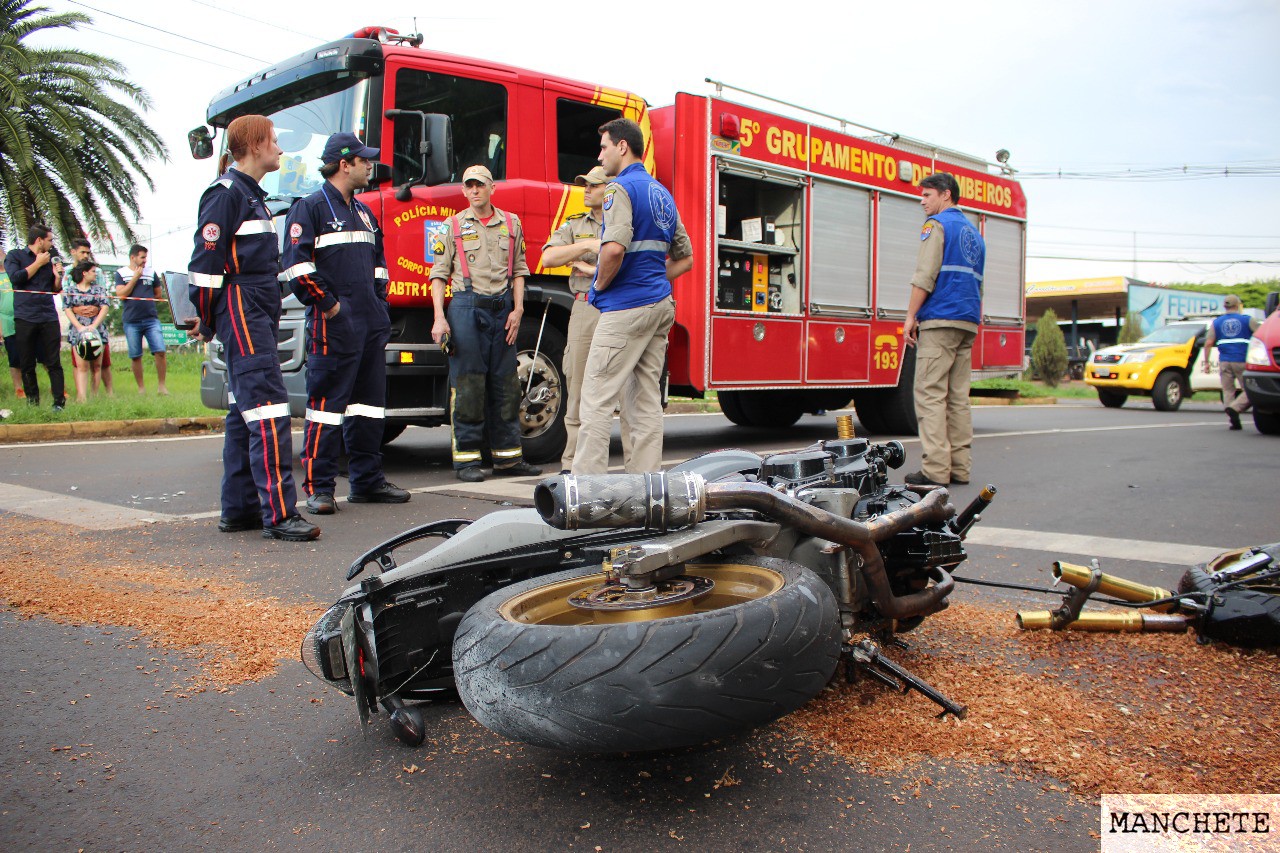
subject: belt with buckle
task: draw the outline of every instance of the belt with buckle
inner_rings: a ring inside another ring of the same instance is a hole
[[[505,306],[507,291],[502,292],[494,295],[484,295],[473,293],[472,298],[475,307],[493,311],[502,310]]]

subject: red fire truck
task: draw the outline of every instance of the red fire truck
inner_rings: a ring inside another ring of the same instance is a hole
[[[807,413],[854,403],[864,428],[873,433],[915,433],[911,385],[914,350],[904,347],[902,331],[922,219],[918,182],[933,171],[951,171],[960,181],[963,212],[979,227],[988,243],[982,326],[974,352],[974,371],[1011,372],[1022,368],[1025,197],[1007,169],[939,147],[785,105],[785,111],[821,120],[819,124],[732,102],[718,84],[714,97],[679,93],[672,105],[653,110],[637,95],[485,61],[422,49],[422,38],[372,26],[287,60],[217,94],[206,113],[215,133],[240,114],[259,113],[273,118],[284,153],[281,168],[262,182],[282,217],[290,203],[319,187],[319,154],[330,133],[353,130],[382,152],[371,189],[362,196],[384,228],[393,329],[388,361],[387,441],[411,424],[436,425],[448,422],[445,357],[430,339],[429,243],[448,215],[466,206],[459,181],[465,166],[482,163],[496,175],[495,204],[520,214],[526,228],[531,274],[518,344],[520,376],[526,391],[520,415],[528,459],[556,460],[564,447],[564,385],[560,365],[571,304],[565,268],[549,269],[538,263],[539,248],[550,232],[585,205],[573,178],[596,164],[599,125],[621,114],[636,120],[646,132],[645,166],[672,190],[695,250],[695,268],[674,283],[677,311],[667,362],[671,393],[700,397],[714,389],[728,419],[743,426],[786,426]],[[305,408],[302,308],[289,296],[279,335],[280,357],[296,414]],[[216,344],[202,374],[202,398],[210,407],[227,407],[224,368]],[[215,148],[209,129],[201,125],[189,134],[193,156],[209,157]]]

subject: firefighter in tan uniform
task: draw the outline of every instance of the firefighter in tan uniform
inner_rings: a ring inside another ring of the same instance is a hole
[[[469,208],[446,219],[443,230],[432,237],[433,266],[430,275],[434,315],[432,338],[449,353],[453,464],[460,481],[483,482],[482,450],[488,446],[496,474],[537,476],[542,470],[523,461],[518,415],[521,399],[515,344],[523,311],[525,278],[528,274],[522,225],[517,217],[492,206],[493,178],[487,167],[476,165],[464,170],[463,185]],[[445,307],[446,282],[451,298]]]
[[[562,226],[552,233],[543,249],[541,262],[544,268],[570,266],[569,287],[574,296],[563,363],[567,386],[565,425],[567,434],[567,441],[561,465],[563,472],[571,469],[577,441],[582,382],[592,339],[601,313],[587,301],[587,295],[595,275],[603,223],[601,207],[608,178],[602,167],[596,166],[587,173],[576,177],[575,183],[583,188],[586,212],[570,216]],[[624,460],[630,471],[631,451],[629,422],[624,412],[621,425]]]

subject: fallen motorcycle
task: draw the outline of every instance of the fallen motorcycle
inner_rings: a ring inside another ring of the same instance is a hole
[[[945,489],[888,484],[888,469],[902,466],[903,445],[845,436],[794,452],[763,457],[743,450],[716,451],[692,459],[662,474],[549,477],[535,488],[534,509],[500,510],[475,521],[453,519],[425,524],[382,543],[352,563],[349,581],[373,566],[379,571],[345,592],[305,637],[301,656],[312,672],[355,698],[363,724],[382,706],[400,740],[416,746],[426,735],[419,701],[458,697],[477,720],[504,737],[545,747],[596,753],[663,749],[695,744],[768,723],[795,710],[823,690],[843,659],[848,678],[865,675],[902,691],[917,690],[957,717],[966,710],[885,657],[881,650],[949,604],[953,568],[964,560],[963,537],[996,492],[990,485],[958,516]],[[398,567],[393,552],[428,536],[446,539],[432,550]]]

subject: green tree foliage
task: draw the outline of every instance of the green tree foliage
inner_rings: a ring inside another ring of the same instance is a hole
[[[1271,292],[1280,291],[1280,279],[1258,279],[1234,285],[1187,283],[1173,283],[1166,285],[1172,289],[1186,290],[1217,294],[1234,294],[1240,297],[1243,306],[1261,309],[1265,308],[1265,301],[1267,294]]]
[[[139,115],[152,107],[146,91],[125,79],[126,68],[115,60],[73,48],[38,48],[27,42],[32,35],[56,29],[73,29],[93,21],[79,12],[53,14],[48,7],[31,5],[31,0],[0,0],[0,224],[9,243],[23,243],[28,225],[44,222],[54,229],[63,245],[75,236],[104,237],[110,220],[128,230],[127,221],[138,217],[138,179],[153,189],[154,185],[142,164],[168,156],[162,139]]]
[[[1126,316],[1124,323],[1117,336],[1117,343],[1122,344],[1129,344],[1138,342],[1145,335],[1142,318],[1139,312],[1129,312]]]
[[[1055,312],[1049,308],[1037,322],[1037,334],[1031,350],[1031,361],[1034,369],[1049,387],[1057,387],[1064,375],[1068,365],[1068,356],[1064,337]]]

